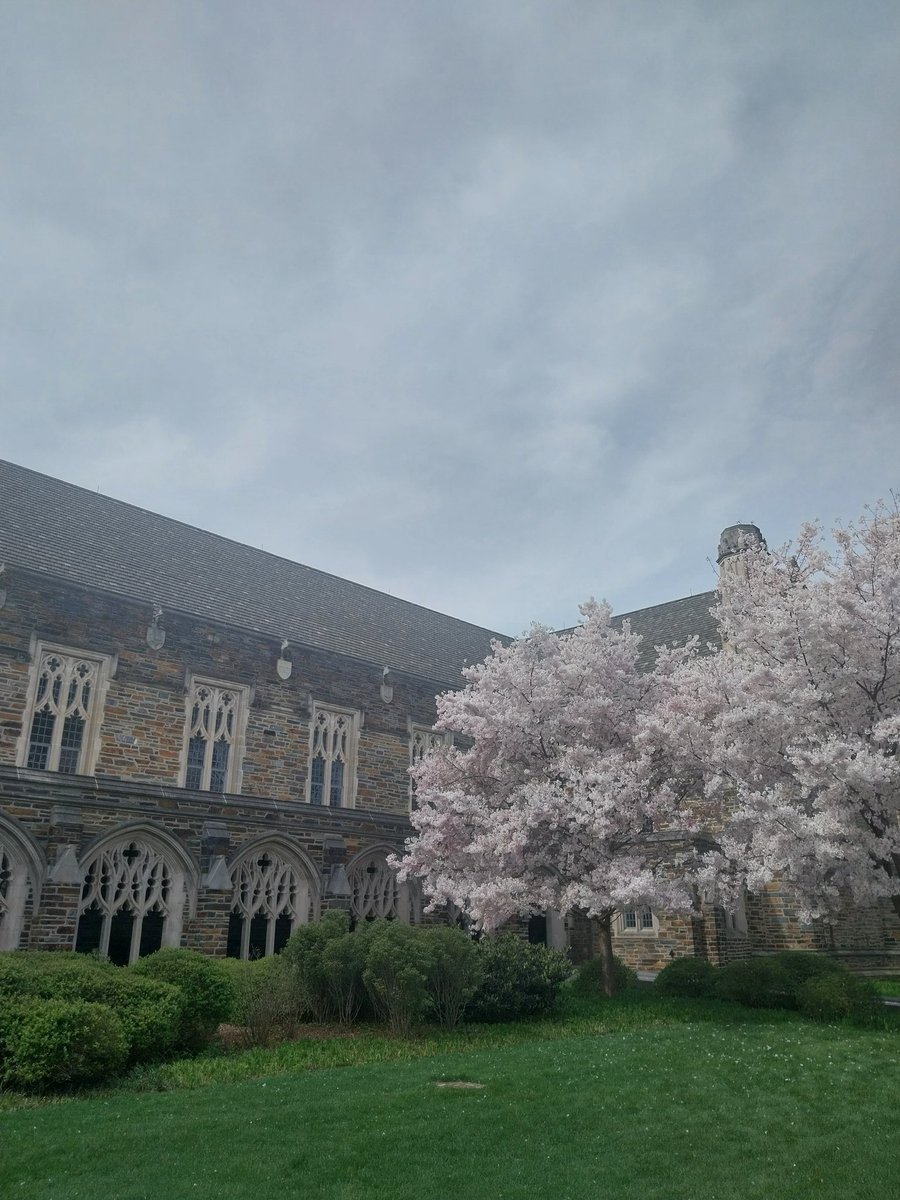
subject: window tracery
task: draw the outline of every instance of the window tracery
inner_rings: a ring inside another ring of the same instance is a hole
[[[82,889],[75,946],[77,952],[97,952],[120,965],[126,965],[164,946],[179,945],[184,903],[184,875],[175,862],[146,840],[135,838],[122,840],[96,852],[87,864]]]
[[[244,719],[246,689],[194,677],[188,693],[188,716],[183,773],[183,786],[196,790],[222,792],[238,790]]]
[[[232,873],[234,888],[228,934],[227,955],[244,959],[270,955],[280,951],[296,925],[307,923],[311,917],[313,889],[308,873],[271,848],[264,848],[247,855],[236,864]]]
[[[309,782],[309,800],[310,804],[336,807],[352,807],[358,721],[358,714],[350,710],[331,709],[315,705],[313,709]]]
[[[38,643],[30,690],[30,698],[23,729],[28,731],[20,744],[19,763],[29,769],[55,771],[67,774],[92,774],[97,748],[96,737],[99,727],[109,671],[109,658]]]
[[[356,921],[369,921],[377,919],[399,920],[408,923],[418,920],[417,896],[410,884],[400,882],[395,871],[390,868],[383,852],[373,851],[352,863],[347,873],[351,891],[351,914]]]

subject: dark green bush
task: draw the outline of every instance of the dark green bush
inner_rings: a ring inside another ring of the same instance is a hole
[[[26,1090],[41,1091],[87,1085],[114,1075],[124,1067],[127,1054],[127,1044],[120,1019],[105,1005],[76,1000],[47,999],[33,996],[6,1003],[0,1012],[0,1077],[5,1084]]]
[[[719,971],[705,959],[688,957],[673,960],[658,974],[654,983],[655,990],[662,995],[689,997],[707,997],[713,995]]]
[[[444,1028],[453,1029],[459,1024],[468,1004],[477,991],[483,976],[482,962],[476,945],[468,935],[457,927],[435,926],[421,930],[420,934],[425,940],[429,954],[427,985],[435,1018]]]
[[[303,1014],[320,1021],[328,1018],[332,1011],[332,996],[323,962],[324,949],[331,941],[343,937],[349,930],[349,916],[345,911],[333,910],[326,912],[318,922],[303,925],[293,931],[280,955],[288,965]]]
[[[870,981],[855,976],[848,971],[811,974],[798,987],[796,993],[796,1005],[803,1014],[816,1020],[831,1021],[847,1018],[869,1021],[880,1011],[877,993]]]
[[[355,931],[326,941],[321,956],[321,968],[328,997],[330,1011],[341,1023],[350,1023],[356,1019],[366,1004],[367,992],[364,976],[374,923],[359,925]]]
[[[183,995],[176,1048],[193,1051],[206,1045],[219,1024],[228,1019],[235,1006],[234,986],[227,969],[221,961],[192,950],[169,948],[158,951],[121,970],[176,986]]]
[[[603,994],[603,976],[602,963],[599,957],[587,960],[579,966],[572,982],[572,989],[575,994],[590,998]],[[618,957],[613,958],[614,984],[616,993],[635,987],[638,982],[637,973]]]
[[[557,1004],[561,985],[570,973],[570,964],[561,952],[529,943],[512,933],[482,938],[477,944],[483,975],[482,980],[468,1007],[468,1019],[488,1022],[513,1020],[552,1012]]]
[[[78,1000],[108,1005],[120,1018],[128,1047],[128,1060],[134,1063],[162,1058],[175,1046],[180,1026],[183,1000],[180,991],[170,984],[140,977],[98,958],[66,952],[17,951],[0,954],[0,999],[35,996],[47,999]]]
[[[733,961],[719,970],[715,983],[714,995],[720,999],[736,1002],[749,1007],[769,1007],[776,1008],[793,1006],[793,996],[790,979],[782,966],[774,960],[774,955]]]
[[[369,996],[378,1015],[387,1020],[392,1032],[399,1036],[407,1036],[413,1024],[423,1019],[432,1005],[427,983],[432,965],[429,945],[422,931],[396,921],[374,921],[366,937],[368,942],[363,979]]]
[[[800,1007],[800,994],[812,980],[836,979],[846,981],[833,985],[832,994],[851,994],[853,977],[850,971],[838,961],[820,953],[804,951],[783,951],[775,954],[741,960],[729,964],[717,972],[714,994],[719,998],[734,1001],[753,1007],[765,1007],[795,1009]],[[827,994],[827,986],[823,985],[821,995]],[[809,995],[817,994],[814,987]]]
[[[792,997],[796,998],[797,991],[809,978],[849,974],[849,969],[837,960],[830,957],[826,954],[813,951],[781,951],[768,957],[780,968],[788,982]]]

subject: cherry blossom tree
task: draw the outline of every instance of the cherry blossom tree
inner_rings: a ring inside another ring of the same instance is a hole
[[[832,530],[830,545],[817,525],[805,525],[795,544],[771,553],[757,537],[723,563],[717,616],[725,649],[721,653],[684,662],[662,702],[644,710],[637,740],[666,758],[672,770],[697,778],[716,839],[696,877],[702,888],[729,903],[743,887],[755,893],[776,879],[788,881],[796,896],[801,919],[834,918],[850,904],[865,905],[890,896],[900,916],[900,574],[900,512],[880,503],[857,524]]]
[[[564,635],[538,625],[508,647],[496,642],[486,663],[466,669],[467,687],[438,697],[438,728],[461,734],[462,744],[432,752],[414,771],[418,802],[411,819],[418,834],[408,843],[401,873],[419,877],[432,905],[455,904],[488,931],[516,915],[546,910],[582,909],[598,921],[606,991],[612,992],[611,922],[616,910],[641,904],[673,910],[690,908],[694,898],[686,863],[693,855],[688,842],[681,848],[681,869],[673,871],[670,843],[663,849],[653,829],[685,828],[684,791],[667,784],[654,746],[640,747],[637,736],[641,714],[669,703],[673,677],[690,651],[663,651],[650,672],[639,669],[641,638],[628,627],[614,628],[608,606],[591,602],[582,608],[582,623]]]

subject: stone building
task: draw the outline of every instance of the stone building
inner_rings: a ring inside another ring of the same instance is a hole
[[[120,963],[170,944],[243,957],[277,951],[297,923],[313,920],[327,907],[348,907],[356,921],[378,916],[421,921],[422,900],[414,887],[398,883],[386,860],[410,832],[410,765],[444,736],[433,732],[436,693],[459,685],[462,666],[482,660],[499,634],[11,464],[0,462],[0,947],[99,950]],[[715,961],[775,946],[823,945],[878,962],[898,950],[898,931],[888,912],[855,915],[837,936],[799,927],[787,897],[776,890],[734,914],[712,909],[693,921],[644,910],[627,911],[618,918],[616,950],[636,966],[652,969],[683,953],[705,954]],[[715,637],[711,592],[627,614],[648,645]],[[570,946],[575,958],[592,953],[589,923],[550,912],[528,923],[529,937]]]

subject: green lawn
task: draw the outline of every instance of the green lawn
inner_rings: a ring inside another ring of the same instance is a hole
[[[157,1076],[153,1082],[183,1089],[152,1094],[126,1090],[0,1113],[0,1196],[39,1200],[156,1200],[302,1197],[306,1200],[480,1200],[577,1200],[714,1200],[889,1199],[900,1177],[900,1041],[895,1033],[816,1025],[780,1014],[752,1014],[747,1021],[721,1006],[676,1007],[679,1023],[661,1022],[666,1009],[624,1004],[604,1010],[614,1031],[586,1033],[590,1015],[461,1038],[411,1043],[362,1038],[342,1043],[357,1059],[382,1058],[362,1065],[311,1069],[317,1051],[288,1067],[289,1051],[203,1060],[208,1078],[242,1060],[283,1073],[185,1089],[201,1077]],[[438,1089],[437,1080],[482,1082],[481,1089]],[[383,1061],[391,1044],[397,1061]]]

